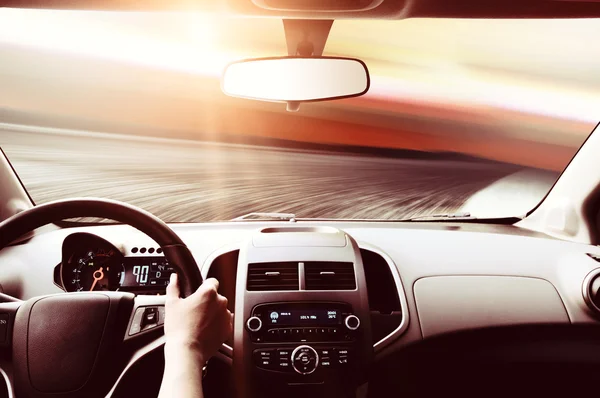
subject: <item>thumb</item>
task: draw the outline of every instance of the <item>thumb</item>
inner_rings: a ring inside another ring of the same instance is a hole
[[[180,292],[178,282],[178,278],[176,273],[172,273],[170,277],[170,280],[166,290],[166,295],[167,300],[176,300],[180,298]]]

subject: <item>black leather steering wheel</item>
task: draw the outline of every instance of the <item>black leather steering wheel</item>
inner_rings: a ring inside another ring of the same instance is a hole
[[[145,305],[164,305],[164,296],[138,296],[125,292],[88,292],[84,293],[64,293],[32,298],[24,302],[17,301],[0,304],[0,325],[3,317],[7,318],[7,333],[4,341],[0,338],[0,349],[4,348],[2,352],[12,351],[13,380],[16,396],[47,398],[104,397],[110,390],[131,357],[142,348],[153,343],[162,336],[162,327],[134,338],[127,333],[136,309]],[[56,201],[37,206],[17,214],[0,223],[0,250],[25,234],[47,224],[70,218],[85,217],[96,217],[110,219],[130,225],[152,238],[162,249],[168,261],[178,273],[181,293],[186,296],[194,292],[202,282],[200,271],[189,249],[172,229],[160,219],[148,212],[126,203],[104,199],[83,198]]]

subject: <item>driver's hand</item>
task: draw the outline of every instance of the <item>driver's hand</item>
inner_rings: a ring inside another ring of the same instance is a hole
[[[203,363],[212,357],[224,341],[231,335],[233,326],[233,315],[227,308],[228,299],[217,293],[219,282],[213,278],[205,280],[195,293],[186,298],[180,298],[180,292],[176,273],[172,275],[166,291],[165,322],[164,326],[166,339],[165,351],[194,355],[195,359]]]

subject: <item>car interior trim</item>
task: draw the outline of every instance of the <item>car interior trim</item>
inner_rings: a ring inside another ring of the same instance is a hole
[[[209,271],[213,263],[219,256],[235,251],[239,251],[242,244],[241,242],[236,242],[227,244],[212,252],[205,260],[200,267],[200,272],[204,281],[208,276]],[[219,352],[226,358],[230,361],[233,356],[233,347],[223,342]]]
[[[414,295],[423,337],[427,338],[440,334],[462,330],[473,330],[484,327],[525,324],[552,323],[564,323],[569,324],[570,320],[562,299],[553,284],[545,279],[521,276],[473,275],[442,275],[419,278],[414,284]]]
[[[145,346],[137,350],[132,356],[123,370],[119,376],[111,389],[105,397],[111,397],[118,387],[119,384],[124,377],[131,368],[140,360],[147,355],[154,351],[163,347],[167,338],[163,335]]]
[[[399,272],[397,267],[389,255],[375,246],[363,242],[357,241],[359,248],[371,251],[382,257],[388,265],[394,280],[397,291],[401,309],[402,315],[401,321],[397,328],[395,329],[389,334],[375,343],[373,346],[376,354],[381,351],[404,333],[408,327],[409,323],[409,311],[406,296]]]
[[[6,385],[7,397],[8,398],[14,398],[14,396],[12,384],[10,379],[7,373],[4,369],[0,368],[0,374],[2,377]]]
[[[586,211],[586,204],[597,190],[600,177],[600,169],[598,165],[597,149],[600,145],[600,124],[598,124],[564,170],[552,188],[538,206],[526,218],[514,225],[537,231],[557,238],[587,244],[596,244],[594,231],[596,227],[594,222],[584,221],[590,218]]]

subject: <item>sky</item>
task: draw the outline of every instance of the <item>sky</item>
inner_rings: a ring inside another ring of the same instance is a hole
[[[259,134],[308,141],[429,150],[452,150],[494,159],[560,170],[600,118],[600,46],[594,44],[600,33],[600,20],[491,20],[411,19],[400,21],[335,21],[324,54],[358,57],[367,62],[372,78],[371,88],[366,97],[303,107],[295,130],[279,132],[275,129],[247,132],[230,124],[240,134]],[[197,101],[209,99],[224,104],[231,104],[216,93],[210,79],[216,82],[226,64],[239,58],[286,55],[282,23],[276,19],[245,19],[198,13],[121,13],[0,9],[0,107],[60,113],[73,108],[86,117],[100,117],[76,104],[82,101],[104,111],[103,117],[125,121],[126,116],[111,107],[100,93],[110,87],[134,93]],[[234,102],[236,106],[274,120],[285,120],[284,105]],[[153,121],[156,125],[206,126],[206,116],[200,121],[191,109],[187,117],[174,113]],[[74,71],[72,56],[93,61]],[[328,130],[330,135],[306,133],[308,127]],[[537,148],[544,153],[528,160],[525,154]],[[64,90],[62,97],[50,89],[49,82]],[[437,121],[418,124],[423,117]],[[42,80],[45,91],[35,90]],[[122,94],[122,102],[135,97]],[[75,89],[85,86],[87,95]],[[189,85],[181,76],[188,76]]]

